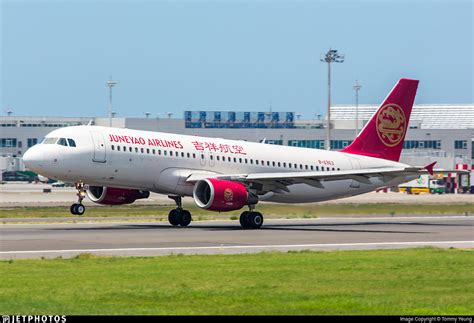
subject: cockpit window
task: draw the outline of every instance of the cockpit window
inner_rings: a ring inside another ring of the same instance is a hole
[[[70,147],[76,147],[76,144],[74,140],[69,138],[67,140],[68,142]]]
[[[58,138],[48,137],[49,138],[45,138],[42,143],[43,144],[55,144],[57,142]]]
[[[60,138],[58,142],[57,143],[57,144],[65,146],[68,146],[67,140],[64,138]]]

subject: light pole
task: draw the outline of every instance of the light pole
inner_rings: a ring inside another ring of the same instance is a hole
[[[358,83],[358,80],[356,80],[356,84],[352,87],[355,91],[356,97],[355,95],[356,100],[355,111],[355,136],[357,137],[359,129],[358,125],[359,121],[358,114],[358,103],[359,93],[358,93],[362,86]]]
[[[327,130],[326,147],[327,151],[331,149],[330,142],[331,144],[331,124],[330,117],[331,95],[331,63],[343,63],[345,57],[343,54],[339,54],[337,50],[329,49],[327,53],[321,56],[320,61],[328,64],[328,96],[327,119]]]
[[[109,121],[109,127],[113,126],[112,125],[112,89],[117,83],[116,81],[112,80],[111,76],[110,78],[107,82],[107,86],[109,87],[109,107],[108,111]]]

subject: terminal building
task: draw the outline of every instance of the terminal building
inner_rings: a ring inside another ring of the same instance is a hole
[[[302,119],[294,112],[267,112],[202,111],[196,109],[184,112],[183,119],[171,118],[112,118],[112,126],[134,129],[213,137],[259,142],[270,144],[322,149],[326,149],[326,119],[319,117],[312,119]],[[457,168],[472,169],[474,158],[474,104],[455,104],[431,105],[414,105],[402,153],[402,162],[419,166],[426,165],[434,161],[438,162],[437,167],[448,172]],[[103,126],[109,126],[109,118],[87,117],[27,117],[5,116],[0,118],[0,170],[5,171],[24,170],[21,157],[28,148],[42,141],[46,134],[55,129],[63,127],[89,124]],[[335,106],[331,108],[331,149],[338,150],[350,145],[356,134],[356,128],[361,130],[379,106],[373,105],[362,105],[356,110],[355,106]]]

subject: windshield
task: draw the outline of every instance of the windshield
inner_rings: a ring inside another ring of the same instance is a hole
[[[57,142],[58,138],[48,137],[50,138],[45,138],[42,142],[42,144],[55,144]]]
[[[63,138],[51,137],[47,137],[40,143],[45,144],[56,144],[68,147],[76,147],[76,144],[74,140],[70,138]]]

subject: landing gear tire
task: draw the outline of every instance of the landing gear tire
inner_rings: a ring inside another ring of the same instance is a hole
[[[179,222],[178,217],[179,213],[177,209],[174,209],[169,212],[169,214],[168,219],[170,224],[174,226],[178,226],[179,224]]]
[[[189,211],[185,210],[181,210],[180,222],[179,224],[184,227],[188,226],[190,224],[192,220],[191,213]]]
[[[258,229],[262,226],[263,222],[263,215],[259,212],[250,211],[246,211],[241,214],[240,219],[240,223],[243,229]]]
[[[248,228],[249,226],[248,216],[250,212],[248,211],[244,211],[240,216],[239,222],[243,228]]]
[[[85,212],[85,206],[83,204],[77,203],[73,203],[70,208],[70,212],[74,215],[83,215]]]
[[[187,210],[182,209],[182,200],[181,196],[177,195],[168,195],[169,198],[174,200],[177,206],[177,208],[173,210],[172,209],[169,213],[168,219],[171,225],[176,226],[181,225],[179,226],[185,227],[189,225],[191,223],[192,219],[191,213]]]
[[[192,219],[191,214],[190,212],[186,210],[175,209],[170,211],[168,218],[170,224],[174,226],[178,226],[179,225],[185,227],[189,225],[191,223]]]

